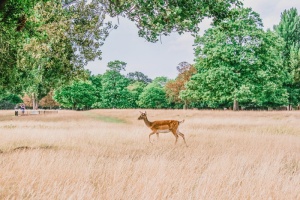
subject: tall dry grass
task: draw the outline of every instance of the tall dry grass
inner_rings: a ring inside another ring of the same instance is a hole
[[[13,117],[13,111],[0,111],[0,199],[134,199],[143,199],[147,200],[162,199],[294,199],[300,199],[300,112],[243,112],[219,111],[147,110],[149,120],[164,119],[185,119],[185,123],[181,124],[180,129],[185,135],[189,148],[185,147],[181,137],[174,146],[175,138],[171,133],[161,134],[159,140],[153,135],[153,146],[148,141],[148,135],[150,131],[143,122],[137,120],[139,114],[138,110],[94,110],[84,112],[62,111],[58,114],[34,116],[25,116]]]

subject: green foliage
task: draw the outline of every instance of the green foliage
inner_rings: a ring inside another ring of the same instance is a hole
[[[292,8],[289,10],[285,10],[281,15],[281,20],[278,25],[274,26],[274,30],[282,37],[285,42],[283,53],[284,65],[288,70],[290,74],[291,78],[288,82],[285,83],[285,87],[289,94],[289,104],[298,105],[300,101],[300,78],[299,80],[300,74],[300,35],[300,16],[299,16],[296,8]]]
[[[159,109],[162,108],[166,108],[169,106],[167,100],[166,93],[164,87],[164,86],[168,80],[166,77],[158,77],[154,79],[153,82],[146,86],[142,93],[140,94],[138,102],[138,105],[143,108],[155,108]]]
[[[143,91],[146,86],[147,85],[143,82],[138,81],[131,83],[127,88],[129,92],[129,96],[128,101],[131,109],[132,108],[137,108],[139,107],[138,104],[139,97]]]
[[[300,47],[300,17],[296,8],[292,8],[289,10],[284,10],[284,11],[281,15],[281,20],[279,24],[274,26],[274,30],[284,39],[285,43],[284,51],[283,51],[285,59],[285,64],[288,64],[288,59],[290,56],[290,52],[292,47]]]
[[[206,17],[212,17],[215,23],[219,22],[222,19],[230,15],[230,9],[235,6],[241,6],[241,2],[237,0],[212,0],[208,1],[202,0],[171,0],[167,1],[157,0],[118,0],[114,1],[106,0],[97,0],[104,5],[108,13],[112,16],[120,15],[128,18],[132,21],[134,21],[139,29],[139,36],[146,38],[149,41],[153,42],[157,41],[160,35],[168,35],[172,32],[178,32],[180,35],[184,32],[190,32],[195,33],[199,31],[198,24]]]
[[[3,93],[0,97],[0,109],[13,109],[16,105],[17,104],[22,103],[23,101],[19,96],[14,94],[8,93],[4,94]]]
[[[93,75],[89,77],[89,79],[94,87],[95,88],[95,92],[96,102],[100,102],[101,101],[102,85],[102,75]]]
[[[94,108],[137,108],[139,107],[137,103],[140,95],[143,91],[147,84],[142,81],[130,79],[121,74],[122,70],[125,70],[126,66],[126,63],[121,61],[115,60],[117,61],[112,61],[108,63],[108,69],[103,75],[91,76],[90,79],[93,85],[96,89],[96,94],[97,100],[93,107]],[[130,78],[136,78],[137,73],[128,73],[134,75]],[[140,76],[142,74],[138,73],[139,77],[147,77],[146,75]]]
[[[54,99],[61,105],[66,108],[79,109],[89,109],[94,104],[96,100],[95,93],[95,89],[92,84],[88,82],[76,81],[71,84],[72,85],[66,86],[64,86],[54,92]]]
[[[44,2],[47,0],[31,0],[33,1],[25,0],[4,0],[0,2],[0,63],[0,89],[13,92],[18,93],[22,90],[22,86],[20,83],[20,79],[23,75],[18,64],[19,56],[19,52],[23,50],[23,45],[27,38],[36,34],[32,29],[27,27],[26,23],[28,19],[28,16],[32,15],[34,6],[39,2]]]
[[[166,83],[170,80],[166,77],[162,76],[161,77],[157,77],[153,80],[151,84],[149,84],[150,86],[151,88],[151,86],[160,87],[162,88],[165,87]]]
[[[14,104],[22,103],[23,101],[18,95],[12,94],[8,94],[4,96],[0,99],[3,101],[7,101],[10,102]]]
[[[283,87],[283,83],[289,78],[286,70],[282,65],[281,53],[283,42],[277,35],[270,31],[264,32],[261,27],[262,27],[261,21],[258,14],[249,9],[238,9],[233,11],[235,14],[221,22],[216,26],[206,31],[203,37],[198,37],[195,41],[196,48],[195,53],[197,57],[196,64],[197,72],[187,84],[187,89],[180,94],[182,98],[196,101],[200,101],[211,107],[218,107],[221,105],[228,105],[235,100],[245,106],[255,105],[262,106],[271,106],[284,105],[287,101],[287,92]]]
[[[108,63],[108,67],[109,69],[102,75],[101,86],[102,84],[101,102],[96,105],[95,106],[95,107],[102,108],[126,108],[130,107],[130,102],[129,104],[128,99],[130,94],[127,88],[128,84],[129,86],[129,81],[125,76],[121,74],[121,70],[125,70],[126,64],[125,62],[119,61],[113,61]]]
[[[159,36],[164,35],[168,35],[173,32],[177,32],[181,34],[185,32],[197,33],[199,30],[198,24],[206,17],[212,18],[214,23],[217,23],[223,19],[231,15],[230,8],[243,6],[240,0],[212,0],[208,1],[204,0],[170,0],[168,1],[156,0],[95,0],[91,2],[97,2],[100,8],[103,8],[111,17],[120,16],[126,17],[135,23],[139,30],[138,35],[145,38],[149,41],[154,42],[158,41]],[[76,0],[65,0],[64,2],[68,4],[72,2],[76,5]]]
[[[86,77],[84,66],[87,62],[101,57],[100,47],[111,29],[113,28],[111,23],[104,23],[105,13],[102,8],[94,2],[87,4],[83,1],[79,1],[75,4],[64,9],[60,1],[41,1],[30,4],[23,2],[22,6],[29,9],[13,9],[18,18],[24,18],[21,29],[16,28],[18,24],[16,19],[5,11],[0,13],[0,25],[3,29],[0,29],[0,76],[0,89],[4,89],[16,92],[21,90],[36,97],[37,101],[43,97],[52,89],[68,83],[74,79]],[[20,5],[11,3],[5,4],[5,9],[11,6],[18,6]],[[10,23],[4,20],[7,15]]]

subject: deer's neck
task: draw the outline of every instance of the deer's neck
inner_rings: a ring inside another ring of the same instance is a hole
[[[151,122],[146,118],[145,117],[144,121],[146,125],[146,126],[151,127],[152,122]]]

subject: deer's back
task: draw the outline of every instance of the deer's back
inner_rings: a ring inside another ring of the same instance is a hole
[[[159,120],[161,121],[156,121],[152,122],[150,129],[151,127],[151,129],[162,130],[166,130],[177,129],[179,125],[179,121],[175,120]]]

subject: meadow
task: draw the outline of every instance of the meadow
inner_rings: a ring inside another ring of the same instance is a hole
[[[146,126],[143,121],[138,121],[139,110],[116,110],[61,111],[57,114],[52,114],[15,117],[13,111],[0,111],[0,199],[103,199],[107,200],[116,199],[152,200],[169,199],[180,200],[187,199],[191,200],[206,199],[300,199],[300,111],[243,111],[235,112],[231,111],[187,110],[146,110],[150,121],[164,119],[186,120],[180,127],[180,131],[185,134],[188,147],[185,146],[181,136],[175,146],[175,137],[170,133],[160,134],[159,138],[152,136],[153,144],[149,143],[148,136],[151,131]]]

